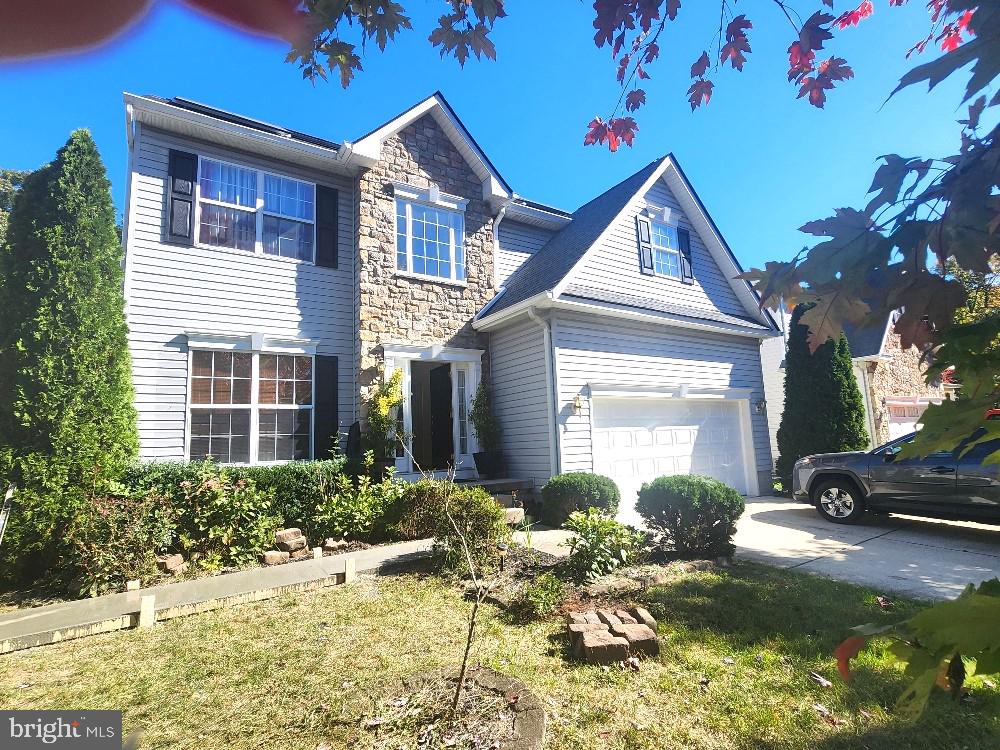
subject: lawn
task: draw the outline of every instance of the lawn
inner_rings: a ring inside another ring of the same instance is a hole
[[[542,699],[548,714],[547,749],[759,748],[961,749],[1000,748],[1000,693],[972,677],[972,701],[956,703],[939,694],[917,725],[899,723],[887,710],[904,685],[901,672],[880,653],[863,655],[854,684],[846,685],[838,679],[831,652],[853,624],[905,617],[917,605],[898,601],[891,612],[881,611],[871,590],[758,565],[742,564],[716,572],[684,574],[640,598],[659,620],[664,649],[657,660],[644,662],[638,672],[568,663],[559,619],[517,625],[496,608],[486,608],[476,654],[481,662],[525,681]],[[336,750],[380,746],[364,723],[387,701],[400,695],[399,679],[425,670],[455,664],[461,652],[468,604],[457,589],[436,578],[414,575],[365,579],[350,586],[297,595],[176,620],[146,631],[125,631],[0,657],[0,708],[123,708],[126,729],[144,727],[143,748],[253,749],[264,747],[313,750],[323,742]],[[833,681],[826,689],[809,679],[812,670]],[[818,703],[830,710],[826,719],[814,705]]]

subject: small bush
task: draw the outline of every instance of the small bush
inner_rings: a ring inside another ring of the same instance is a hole
[[[497,544],[509,540],[510,532],[506,525],[504,511],[494,498],[480,488],[467,488],[445,481],[424,479],[412,484],[404,484],[397,500],[389,506],[383,520],[388,537],[400,539],[434,538],[434,563],[439,570],[461,574],[468,574],[468,566],[460,540],[445,513],[446,502],[455,521],[466,537],[474,563],[478,566],[489,566],[497,560]]]
[[[659,478],[643,485],[639,492],[636,508],[648,528],[660,538],[659,542],[682,558],[731,556],[735,549],[732,539],[736,522],[745,509],[744,499],[737,491],[710,477],[681,475]]]
[[[90,498],[78,514],[67,533],[70,551],[65,561],[69,568],[66,572],[74,578],[79,593],[92,596],[122,590],[128,580],[147,581],[157,575],[156,554],[168,548],[174,540],[176,528],[175,510],[168,499],[155,493],[140,495],[109,495]]]
[[[544,617],[552,613],[566,598],[567,588],[565,583],[550,571],[539,575],[522,592],[520,607],[527,616],[534,619]]]
[[[180,544],[183,551],[202,567],[212,569],[226,565],[244,566],[256,562],[264,551],[273,548],[273,533],[282,526],[282,520],[273,511],[273,490],[260,491],[251,479],[234,478],[228,469],[219,470],[210,465],[203,466],[196,479],[181,481],[184,498],[178,509]]]
[[[387,511],[396,504],[404,491],[404,484],[390,479],[376,482],[366,475],[361,475],[355,480],[344,474],[340,474],[324,485],[320,500],[306,526],[312,529],[317,542],[330,537],[369,540],[378,535],[378,530]]]
[[[619,489],[613,480],[601,475],[583,472],[575,472],[555,476],[549,479],[541,490],[543,516],[548,524],[555,526],[563,524],[573,512],[595,508],[612,517],[617,513],[620,496]]]
[[[565,564],[571,576],[579,580],[588,580],[608,573],[622,565],[633,561],[639,552],[643,538],[642,534],[591,507],[584,511],[574,511],[562,527],[575,535],[566,543],[570,548],[570,555]]]

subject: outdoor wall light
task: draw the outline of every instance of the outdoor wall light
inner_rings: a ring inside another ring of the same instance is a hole
[[[765,413],[766,405],[766,400],[760,399],[755,402],[754,407],[756,414],[760,415]]]
[[[578,416],[582,413],[583,405],[583,401],[581,395],[577,394],[574,398],[573,403],[573,414]]]

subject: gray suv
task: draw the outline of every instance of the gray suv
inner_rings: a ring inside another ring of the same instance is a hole
[[[836,523],[857,523],[867,512],[895,512],[933,517],[1000,522],[1000,464],[982,464],[985,457],[1000,448],[1000,440],[992,440],[977,446],[960,458],[959,451],[932,454],[922,458],[898,458],[903,445],[913,440],[915,432],[867,452],[818,454],[802,458],[794,465],[792,496],[815,506],[822,517]]]

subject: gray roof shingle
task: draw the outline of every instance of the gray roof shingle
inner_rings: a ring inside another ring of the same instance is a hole
[[[663,156],[582,206],[572,214],[572,221],[558,232],[509,279],[504,293],[486,311],[487,316],[494,314],[556,286],[580,259],[667,157]]]
[[[885,333],[891,312],[886,315],[870,316],[860,325],[853,325],[845,321],[843,325],[844,334],[846,335],[852,358],[875,356],[881,353]]]

